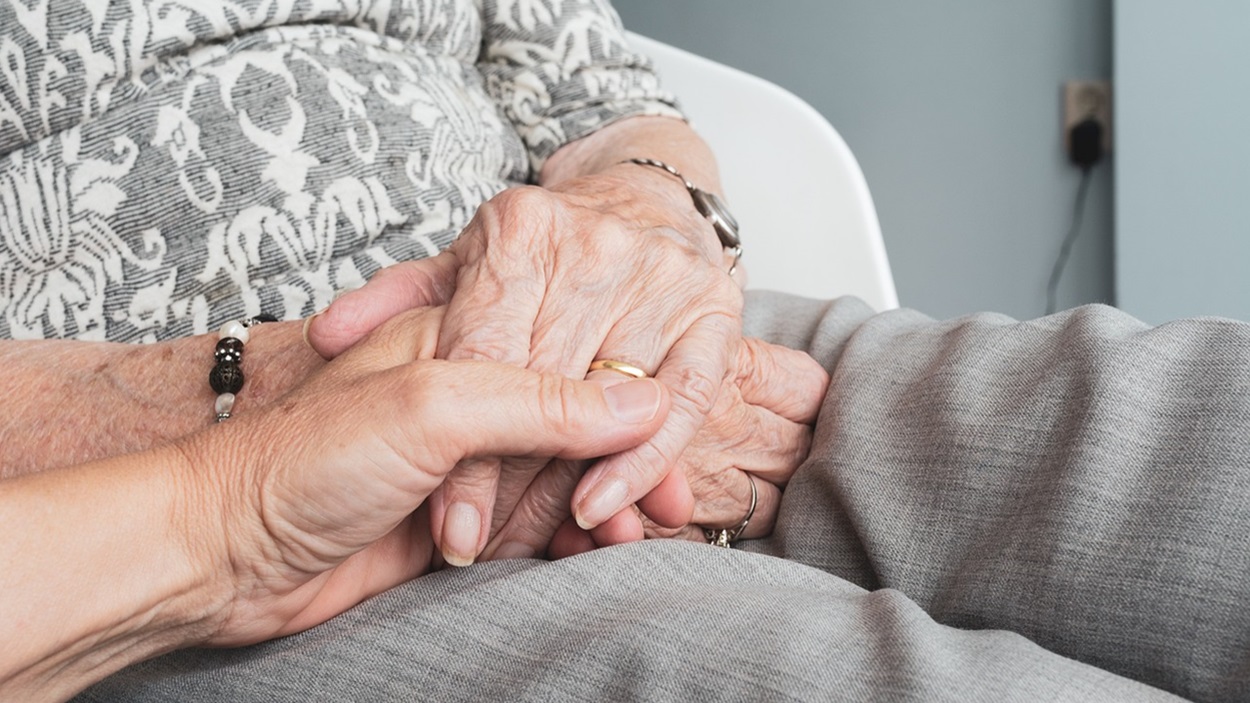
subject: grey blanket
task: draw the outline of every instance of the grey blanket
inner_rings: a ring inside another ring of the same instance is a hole
[[[938,323],[908,310],[875,315],[855,299],[824,303],[758,292],[748,298],[748,332],[813,353],[833,374],[811,456],[787,487],[775,535],[730,551],[689,543],[651,542],[608,549],[558,562],[515,560],[438,573],[390,591],[310,632],[248,649],[180,652],[126,670],[83,695],[89,701],[526,700],[840,699],[861,700],[1165,700],[1173,694],[1210,701],[1250,699],[1250,396],[1250,325],[1217,319],[1180,321],[1152,329],[1107,307],[1088,307],[1027,323],[987,314]]]

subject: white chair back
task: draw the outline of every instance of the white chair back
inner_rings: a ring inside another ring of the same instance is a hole
[[[763,79],[631,32],[629,37],[634,49],[652,58],[665,88],[676,94],[693,126],[710,145],[717,157],[728,202],[741,227],[749,288],[771,289],[822,299],[853,293],[879,311],[898,307],[897,296],[871,194],[857,161],[838,133],[815,109],[791,93]]]

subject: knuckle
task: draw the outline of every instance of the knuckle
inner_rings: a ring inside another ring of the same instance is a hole
[[[687,364],[677,369],[675,378],[671,388],[674,394],[687,405],[690,410],[700,416],[706,416],[711,413],[719,394],[721,386],[720,380],[709,376],[696,366]]]
[[[745,338],[740,348],[741,352],[741,366],[738,371],[739,377],[744,380],[749,379],[753,380],[775,378],[777,370],[774,358],[765,342],[752,338]]]
[[[516,531],[529,538],[528,541],[546,544],[554,533],[559,524],[571,514],[567,506],[553,495],[544,495],[533,500],[520,503],[514,511],[510,521]]]
[[[638,495],[644,494],[656,486],[668,472],[678,465],[684,447],[674,445],[672,437],[660,438],[664,431],[664,430],[637,446],[629,452],[619,456],[620,463],[615,466],[612,475],[625,481],[632,491],[642,489]]]
[[[726,452],[741,451],[754,441],[765,442],[772,439],[756,435],[761,430],[760,423],[754,414],[747,412],[742,412],[742,408],[734,408],[734,411],[728,413],[724,416],[717,418],[712,430],[716,432],[720,447]]]
[[[578,403],[576,388],[568,379],[554,374],[542,374],[539,381],[538,408],[542,421],[549,426],[560,428],[572,427],[581,418],[577,411]]]
[[[487,256],[520,251],[530,247],[537,238],[548,235],[552,228],[536,226],[536,223],[551,223],[555,217],[556,200],[545,190],[536,186],[519,186],[504,190],[479,206],[475,214],[458,239],[452,251],[468,260],[472,260]]]
[[[577,246],[576,253],[580,259],[598,264],[612,264],[616,270],[623,273],[632,270],[639,270],[632,267],[618,265],[623,261],[647,261],[653,257],[639,243],[638,237],[620,217],[610,214],[596,214],[594,221],[579,229],[578,235],[568,242]]]
[[[497,194],[490,202],[496,203],[501,206],[524,209],[547,207],[553,199],[547,190],[537,186],[529,185],[523,185],[506,189]]]
[[[404,268],[394,267],[385,270],[395,271],[390,275],[398,277],[411,301],[420,305],[436,305],[445,302],[450,296],[454,269],[450,266],[436,268],[427,261],[422,261],[422,265],[412,265]]]
[[[802,444],[801,434],[790,432],[782,422],[772,422],[770,423],[758,423],[753,432],[747,434],[753,444],[766,451],[772,451],[784,468],[795,465],[794,460],[797,456]]]
[[[596,216],[592,226],[588,228],[587,238],[595,242],[607,242],[635,247],[638,243],[636,234],[628,222],[622,217],[613,213],[603,213]]]
[[[546,190],[536,186],[522,186],[504,190],[488,203],[492,212],[511,238],[532,238],[550,229],[546,229],[532,226],[536,222],[551,222],[555,217],[559,201]],[[525,226],[517,227],[518,223]]]
[[[761,363],[759,341],[754,338],[743,338],[739,346],[735,374],[735,381],[740,385],[750,378]]]
[[[444,487],[448,504],[454,500],[493,494],[497,485],[499,463],[495,460],[471,460],[460,462],[447,477]]]

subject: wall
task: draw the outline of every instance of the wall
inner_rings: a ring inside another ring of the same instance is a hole
[[[1199,0],[1179,4],[1165,0],[1133,0],[1115,3],[1116,57],[1120,176],[1116,185],[1118,300],[1126,310],[1154,324],[1185,315],[1220,315],[1250,320],[1250,119],[1250,4],[1242,0]]]
[[[964,0],[931,4],[917,0],[788,0],[782,4],[748,0],[614,0],[627,28],[772,80],[807,100],[836,126],[859,159],[875,199],[902,304],[942,318],[988,308],[1024,318],[1043,314],[1047,279],[1070,220],[1080,172],[1067,164],[1061,145],[1061,82],[1073,78],[1111,77],[1111,0]],[[1107,164],[1095,170],[1083,229],[1060,287],[1060,307],[1112,299],[1111,168]]]

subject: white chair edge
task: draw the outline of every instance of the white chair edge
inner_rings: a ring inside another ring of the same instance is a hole
[[[778,101],[788,103],[796,113],[804,113],[817,128],[826,135],[831,146],[849,163],[855,165],[856,177],[852,179],[855,197],[868,205],[864,213],[865,227],[869,230],[868,239],[869,254],[877,275],[877,309],[882,310],[899,308],[899,301],[872,196],[857,160],[845,141],[833,126],[811,105],[793,93],[768,80],[645,36],[627,30],[626,35],[633,48],[644,55],[650,53],[653,47],[682,55],[685,60],[697,65],[701,64],[718,71],[732,73],[740,80],[752,83],[760,90],[773,94]]]

